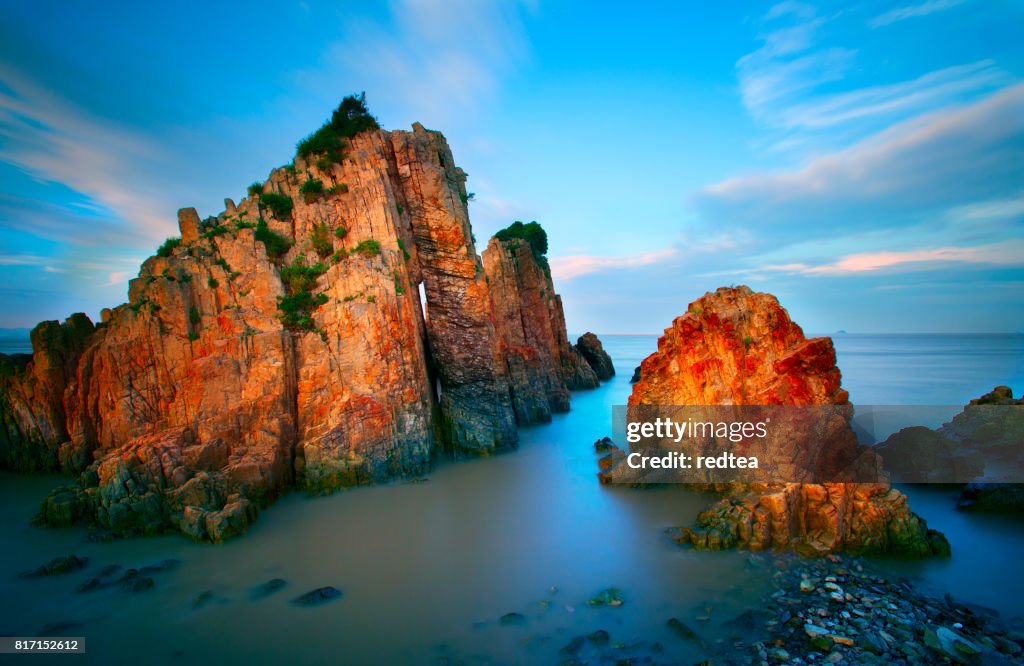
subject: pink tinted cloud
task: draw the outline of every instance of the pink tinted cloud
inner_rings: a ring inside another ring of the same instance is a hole
[[[589,255],[583,254],[560,257],[555,257],[550,260],[552,276],[557,280],[567,281],[588,274],[613,270],[634,268],[651,265],[671,260],[679,254],[675,246],[658,250],[634,255],[608,256]]]

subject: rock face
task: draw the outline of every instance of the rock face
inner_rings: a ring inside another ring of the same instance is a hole
[[[40,522],[66,525],[85,516],[117,535],[173,530],[214,542],[242,532],[266,503],[292,484],[314,493],[423,472],[437,452],[480,456],[517,446],[516,408],[533,417],[536,387],[544,409],[568,407],[567,389],[585,385],[589,377],[566,347],[561,305],[547,277],[520,263],[494,297],[471,237],[464,174],[456,165],[444,137],[417,124],[412,132],[368,130],[345,142],[344,155],[296,158],[219,215],[202,221],[193,209],[183,209],[178,217],[182,238],[146,260],[130,286],[128,303],[106,311],[96,327],[83,315],[41,324],[32,333],[32,360],[0,356],[0,466],[20,470],[59,470],[81,474],[80,483],[57,490],[43,505]],[[510,352],[517,298],[523,324],[514,355]],[[503,249],[499,264],[513,256]]]
[[[578,339],[576,348],[594,371],[599,380],[604,381],[611,379],[615,374],[614,366],[610,357],[605,351],[600,341],[594,333],[587,332]]]
[[[482,256],[485,276],[490,288],[495,323],[502,346],[501,350],[508,373],[514,410],[518,424],[524,425],[551,421],[551,414],[569,410],[569,389],[597,387],[598,381],[592,369],[568,341],[561,300],[554,290],[550,275],[536,260],[528,243],[521,239],[500,240],[492,238]]]
[[[984,459],[980,453],[966,450],[957,442],[924,426],[913,426],[901,429],[873,448],[883,457],[885,469],[893,482],[926,483],[953,483],[959,481],[972,480],[984,472]]]
[[[972,401],[956,416],[937,430],[936,434],[953,441],[960,451],[968,451],[994,469],[984,471],[984,475],[979,482],[966,484],[958,501],[958,508],[981,512],[987,511],[1019,513],[1024,511],[1024,483],[991,482],[995,479],[1024,479],[1024,400],[1014,398],[1012,390],[1005,386],[998,386],[988,393]]]
[[[629,405],[849,405],[830,338],[807,339],[774,297],[739,286],[709,293],[691,304],[687,313],[677,319],[659,340],[657,351],[642,362],[640,377],[629,399]],[[905,496],[883,484],[827,483],[782,483],[774,484],[746,484],[723,488],[728,495],[700,515],[696,529],[682,528],[676,532],[677,539],[707,549],[740,546],[756,549],[775,547],[815,553],[847,550],[865,552],[893,551],[920,554],[949,551],[945,539],[909,510]],[[855,437],[847,422],[847,435],[833,438],[838,448],[849,447],[849,455],[859,455]]]

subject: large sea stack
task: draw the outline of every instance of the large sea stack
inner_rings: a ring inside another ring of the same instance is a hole
[[[742,286],[708,293],[690,305],[686,314],[675,319],[658,342],[658,350],[642,362],[640,376],[629,399],[629,405],[815,405],[840,407],[838,412],[853,415],[844,389],[830,338],[807,339],[774,297]],[[898,552],[922,555],[949,551],[943,535],[927,529],[925,522],[909,510],[905,496],[883,483],[764,483],[719,487],[727,495],[701,514],[696,528],[682,528],[674,532],[679,540],[703,548],[747,547],[753,549],[782,548],[817,554],[840,551],[869,552]],[[847,449],[839,453],[854,459],[862,453],[848,422],[841,425],[846,432],[834,433],[829,445]]]
[[[293,163],[275,170],[236,205],[227,199],[222,214],[202,220],[191,208],[179,211],[180,240],[170,239],[130,282],[129,303],[104,311],[99,325],[78,313],[64,322],[43,322],[32,333],[32,360],[0,356],[0,468],[80,473],[80,483],[56,491],[44,504],[41,521],[63,525],[84,517],[117,534],[152,533],[174,528],[201,540],[220,540],[244,530],[259,507],[293,484],[314,493],[424,472],[436,454],[484,455],[517,446],[517,421],[532,424],[568,407],[568,391],[589,381],[567,340],[561,303],[537,257],[512,243],[493,243],[486,273],[471,232],[464,172],[457,167],[444,136],[415,124],[412,131],[381,131],[357,98],[348,98],[331,121],[302,144]]]

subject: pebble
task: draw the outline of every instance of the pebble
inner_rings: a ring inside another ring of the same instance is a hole
[[[873,574],[870,566],[851,558],[840,568],[841,559],[829,557],[814,561],[780,553],[774,562],[768,561],[764,566],[776,569],[772,579],[776,588],[760,605],[768,614],[767,621],[759,621],[758,626],[766,628],[770,638],[763,644],[756,644],[744,663],[782,663],[807,666],[814,664],[856,664],[981,663],[985,664],[1024,663],[1024,633],[1017,634],[1007,629],[994,611],[957,602],[948,595],[943,599],[931,598],[917,592],[908,581],[892,581]],[[767,560],[771,555],[760,554]]]

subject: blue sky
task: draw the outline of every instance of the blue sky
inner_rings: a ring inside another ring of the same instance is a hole
[[[158,3],[106,4],[33,2],[0,9],[0,326],[19,326],[121,303],[140,262],[175,228],[176,209],[191,205],[207,216],[293,155],[295,141],[320,125],[344,94],[365,89],[371,109],[388,129],[408,128],[414,120],[444,132],[476,195],[470,214],[480,240],[516,219],[540,221],[549,232],[553,272],[572,331],[661,332],[694,298],[721,285],[742,284],[775,293],[806,330],[817,332],[991,332],[1024,330],[1024,52],[1019,39],[1024,3],[974,0],[910,0],[906,3],[613,3],[398,0],[387,3]]]

